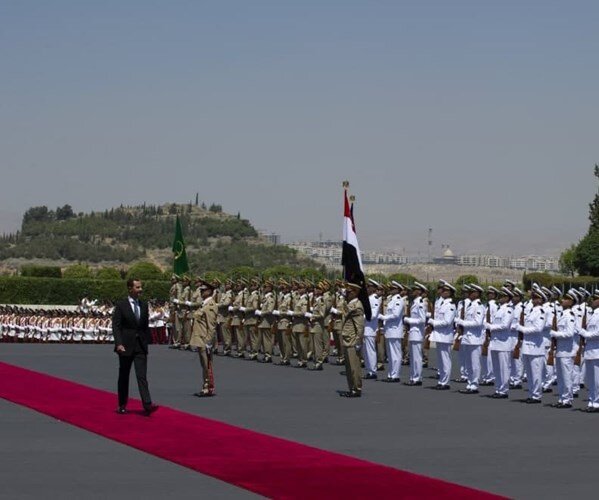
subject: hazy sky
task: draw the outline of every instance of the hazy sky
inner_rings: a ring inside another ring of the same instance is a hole
[[[27,206],[71,204],[76,211],[100,210],[121,204],[187,202],[199,191],[202,201],[222,203],[224,210],[249,218],[256,227],[281,233],[285,241],[340,237],[342,228],[342,180],[349,179],[356,197],[357,232],[363,249],[399,247],[409,251],[426,250],[427,228],[432,227],[436,247],[447,242],[457,252],[493,251],[503,254],[555,253],[585,235],[589,203],[597,189],[592,166],[599,161],[599,3],[594,1],[398,1],[309,0],[219,1],[54,1],[2,0],[0,12],[0,231],[15,230]]]

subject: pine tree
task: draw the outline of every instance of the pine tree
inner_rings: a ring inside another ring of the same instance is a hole
[[[599,230],[599,188],[593,200],[589,205],[590,210],[589,213],[590,226],[589,231],[590,232]],[[599,165],[595,163],[594,173],[595,177],[599,180]]]

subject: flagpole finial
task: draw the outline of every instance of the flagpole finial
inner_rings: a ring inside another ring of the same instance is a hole
[[[354,203],[356,199],[355,195],[351,195],[349,198],[350,202]]]
[[[345,180],[342,184],[343,188],[347,189],[349,186],[349,181]]]

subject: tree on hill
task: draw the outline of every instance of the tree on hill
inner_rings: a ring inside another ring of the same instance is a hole
[[[138,262],[129,268],[126,278],[129,279],[136,278],[142,280],[160,280],[164,279],[164,275],[162,270],[156,265],[150,262]]]
[[[590,224],[589,229],[586,235],[579,243],[576,248],[575,254],[573,259],[574,265],[580,274],[585,275],[599,276],[599,186],[593,200],[589,205],[589,218]],[[594,175],[599,182],[599,165],[596,164],[594,168]]]

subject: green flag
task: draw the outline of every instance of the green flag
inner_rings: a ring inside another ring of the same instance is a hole
[[[172,249],[174,256],[174,267],[173,269],[175,274],[181,275],[189,271],[189,267],[186,254],[184,241],[183,240],[182,230],[179,218],[177,214],[176,221],[175,236]]]

